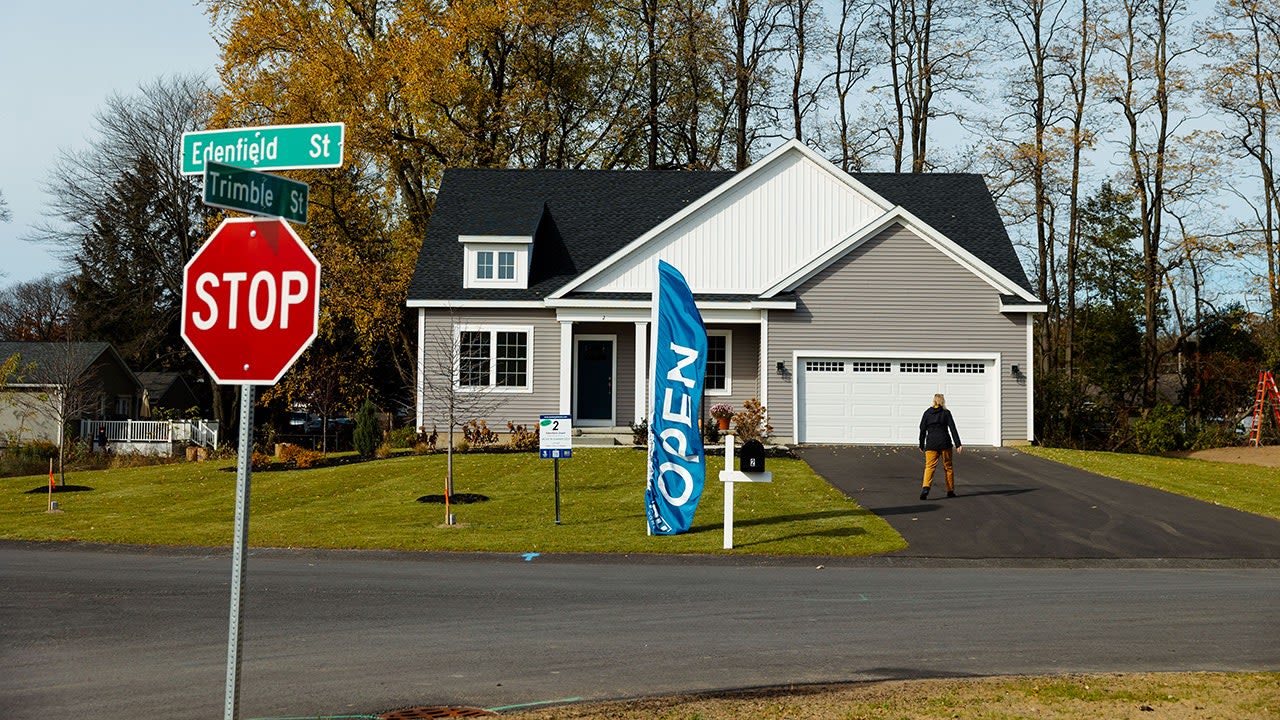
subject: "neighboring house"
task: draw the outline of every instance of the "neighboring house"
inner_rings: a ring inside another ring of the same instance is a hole
[[[574,427],[623,427],[646,416],[651,304],[657,257],[676,265],[691,285],[710,338],[703,414],[711,403],[759,399],[767,408],[775,442],[915,445],[921,414],[937,391],[945,393],[966,445],[1024,444],[1032,438],[1032,317],[1045,308],[1033,292],[982,177],[970,174],[846,174],[799,142],[791,141],[741,172],[520,170],[446,170],[406,303],[418,312],[418,387],[423,388],[442,337],[451,337],[460,357],[453,374],[459,392],[483,390],[504,401],[489,424],[527,423],[546,413],[572,414]],[[418,393],[418,425],[445,427],[443,410]]]
[[[179,372],[139,372],[135,374],[144,389],[138,415],[143,419],[150,419],[157,416],[184,417],[191,408],[200,408],[201,403],[194,392]],[[160,413],[161,408],[168,412]]]
[[[143,392],[142,385],[110,344],[103,342],[0,342],[0,361],[16,355],[20,357],[17,378],[6,378],[0,403],[0,443],[20,443],[41,440],[57,443],[59,437],[59,413],[76,432],[81,418],[108,419],[136,419]]]

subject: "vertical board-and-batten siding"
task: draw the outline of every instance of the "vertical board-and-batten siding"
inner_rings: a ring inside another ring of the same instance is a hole
[[[768,368],[783,360],[790,371],[786,380],[770,378],[768,407],[777,435],[794,439],[795,421],[793,415],[796,374],[792,353],[856,354],[861,353],[926,353],[936,357],[950,352],[1000,354],[1001,367],[995,368],[1001,392],[1001,439],[1006,442],[1026,440],[1027,419],[1026,385],[1012,381],[1010,366],[1026,364],[1026,315],[1000,313],[1000,292],[902,225],[894,225],[854,249],[797,287],[797,311],[770,313]],[[931,398],[915,399],[923,411]]]
[[[651,258],[658,256],[677,266],[696,293],[758,293],[884,213],[835,175],[796,151],[779,159],[670,228],[602,274],[584,283],[578,290],[589,292],[652,292],[654,278]]]
[[[499,407],[488,417],[483,418],[494,431],[505,431],[507,420],[521,425],[536,422],[540,414],[550,414],[559,412],[560,364],[559,356],[560,334],[559,323],[548,312],[501,309],[480,309],[454,310],[452,317],[448,310],[426,309],[423,344],[425,372],[431,372],[438,364],[430,353],[438,352],[443,338],[451,338],[455,326],[531,326],[533,334],[530,356],[533,392],[491,392],[488,397],[501,401]],[[424,425],[428,431],[435,427],[443,433],[447,430],[447,410],[431,406],[431,398],[422,396]],[[469,418],[459,418],[464,422]]]

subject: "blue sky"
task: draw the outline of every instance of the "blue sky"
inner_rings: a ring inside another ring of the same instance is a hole
[[[67,269],[47,248],[22,240],[41,219],[47,201],[40,187],[60,149],[84,148],[92,134],[94,116],[112,93],[131,94],[142,84],[164,75],[195,73],[215,78],[218,52],[206,14],[191,0],[132,0],[124,4],[94,0],[48,0],[44,2],[11,2],[0,14],[0,81],[4,96],[0,106],[0,186],[14,218],[8,223],[0,223],[0,287]]]

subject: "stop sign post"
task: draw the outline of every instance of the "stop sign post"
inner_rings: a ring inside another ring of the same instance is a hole
[[[180,334],[218,384],[241,384],[235,525],[224,720],[237,720],[239,713],[239,677],[244,576],[248,530],[254,395],[254,386],[275,384],[318,335],[320,265],[314,256],[289,225],[281,219],[235,218],[225,220],[185,266]]]
[[[185,266],[181,326],[181,335],[211,375],[219,384],[268,385],[275,384],[317,336],[320,266],[315,257],[287,223],[279,219],[235,218],[225,220]]]

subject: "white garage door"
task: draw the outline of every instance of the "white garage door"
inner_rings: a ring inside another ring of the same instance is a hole
[[[865,359],[845,357],[801,357],[798,361],[798,413],[797,442],[807,443],[894,445],[918,445],[920,419],[935,393],[943,393],[955,419],[960,436],[965,445],[997,445],[998,379],[994,360],[972,359],[947,360],[921,359]]]

